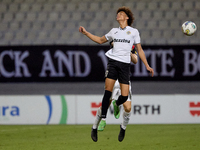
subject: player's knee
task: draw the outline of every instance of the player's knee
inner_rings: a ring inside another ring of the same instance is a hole
[[[131,113],[131,106],[126,106],[125,108],[124,106],[124,111],[129,113],[130,111]]]

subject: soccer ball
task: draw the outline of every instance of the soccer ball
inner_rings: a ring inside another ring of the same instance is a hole
[[[196,32],[197,28],[196,24],[193,22],[191,21],[187,21],[183,23],[182,26],[182,30],[185,35],[190,36],[192,35]]]

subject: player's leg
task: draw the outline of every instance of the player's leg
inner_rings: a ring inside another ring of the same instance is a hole
[[[112,100],[116,100],[119,96],[120,95],[121,95],[120,85],[119,84],[118,80],[117,80],[114,85],[114,87],[112,92],[112,96],[110,100],[109,107],[110,105],[112,101]],[[106,118],[102,118],[102,119],[98,127],[98,131],[103,131],[106,125]]]
[[[101,112],[102,110],[101,106],[100,106],[97,111],[95,119],[93,126],[93,129],[96,129],[98,125],[101,120]]]
[[[131,94],[132,96],[131,90],[131,86],[130,86],[128,99],[127,100],[124,104],[123,102],[124,111],[123,112],[123,121],[121,125],[120,126],[120,132],[118,136],[118,139],[120,142],[123,141],[123,140],[125,136],[125,131],[130,119],[131,113]]]
[[[114,111],[114,115],[117,120],[119,117],[119,115],[120,111],[119,106],[125,102],[126,102],[126,101],[128,98],[129,89],[129,85],[127,84],[122,84],[120,83],[121,90],[121,94],[116,101],[113,101]]]
[[[120,84],[121,94],[118,98],[116,102],[113,103],[114,107],[114,113],[115,117],[117,113],[118,114],[120,110],[119,111],[119,106],[125,102],[126,102],[127,98],[128,100],[129,89],[130,73],[130,64],[126,63],[118,63],[118,79]]]
[[[116,81],[118,76],[117,71],[115,66],[116,66],[117,61],[115,61],[111,59],[110,58],[107,66],[107,69],[105,75],[105,90],[104,95],[102,101],[102,109],[101,116],[102,120],[104,118],[105,120],[107,113],[107,109],[108,111],[109,104],[113,89],[115,82]],[[92,129],[91,133],[91,137],[96,143],[97,139],[97,128]]]
[[[130,119],[131,111],[131,101],[127,101],[122,105],[124,106],[123,117],[123,121],[121,125],[120,126],[120,132],[118,136],[118,139],[120,142],[123,141],[123,140],[125,136],[125,131]]]
[[[107,112],[107,110],[109,106],[110,98],[112,94],[113,87],[115,83],[116,80],[110,79],[111,78],[106,78],[105,83],[105,90],[104,95],[102,101],[101,117],[98,118],[98,121],[96,126],[92,127],[91,136],[92,140],[95,142],[97,142],[98,139],[97,134],[97,128],[101,118],[106,118]],[[96,123],[96,120],[95,121]]]
[[[98,126],[98,131],[103,131],[106,125],[106,118],[102,118]],[[112,101],[112,99],[110,99],[110,100],[109,107]],[[102,108],[100,107],[99,107],[100,109]]]
[[[126,101],[123,105],[124,109],[123,114],[123,118],[122,127],[125,131],[127,125],[128,125],[130,119],[131,111],[131,101]]]
[[[93,125],[91,133],[91,137],[93,141],[97,142],[98,139],[97,134],[97,127],[99,123],[101,120],[101,107],[99,107],[97,111],[96,118],[95,116],[95,121]]]
[[[106,78],[105,81],[105,91],[102,101],[102,112],[101,116],[102,118],[106,118],[108,107],[109,107],[110,99],[112,95],[113,88],[116,81],[116,80],[110,78]]]

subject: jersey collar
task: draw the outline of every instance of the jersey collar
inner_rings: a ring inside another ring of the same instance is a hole
[[[119,27],[120,30],[125,30],[130,26],[126,26],[126,27],[122,29],[123,28]]]

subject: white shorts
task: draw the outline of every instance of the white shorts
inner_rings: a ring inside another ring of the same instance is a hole
[[[112,100],[117,100],[120,95],[121,95],[121,91],[120,86],[118,81],[118,79],[115,83],[112,94],[111,99]],[[129,93],[127,101],[131,101],[131,94],[132,96],[131,87],[131,82],[129,85]]]

